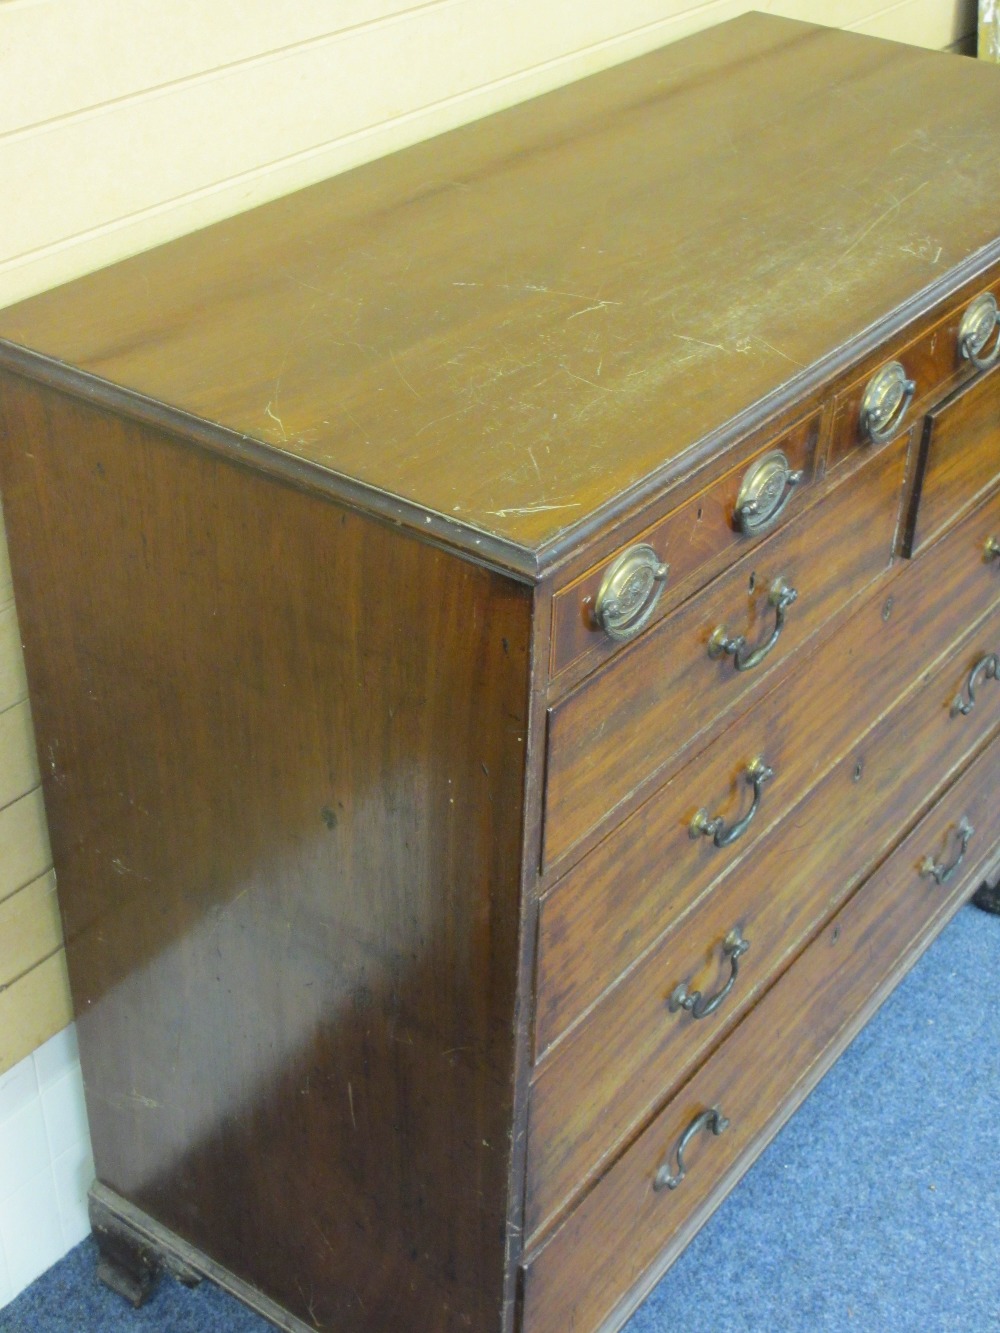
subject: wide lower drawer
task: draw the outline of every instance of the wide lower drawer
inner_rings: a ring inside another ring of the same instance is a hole
[[[535,1047],[537,1061],[628,967],[695,903],[715,880],[752,854],[756,844],[902,692],[916,682],[918,672],[937,662],[1000,598],[1000,563],[991,566],[982,559],[987,540],[1000,534],[1000,496],[993,495],[920,561],[903,564],[897,577],[862,604],[833,641],[797,661],[793,671],[546,892],[541,902],[538,935]],[[752,809],[747,765],[762,755],[775,774],[760,790],[759,807],[745,834],[732,844],[717,848],[709,837],[690,837],[691,822],[701,804],[732,822]]]
[[[849,750],[785,820],[762,839],[746,867],[733,870],[612,989],[537,1071],[529,1111],[526,1229],[530,1236],[556,1214],[719,1038],[739,1019],[801,944],[853,889],[901,830],[914,820],[967,757],[1000,727],[1000,684],[988,681],[982,664],[1000,649],[1000,610],[995,610],[968,641]],[[703,1014],[671,1002],[681,987],[685,996],[722,997]],[[977,699],[965,715],[953,707],[955,699]]]
[[[920,444],[914,489],[904,547],[908,554],[918,554],[949,524],[970,508],[984,491],[1000,480],[1000,366],[964,387],[927,415]]]
[[[827,926],[742,1023],[567,1218],[523,1264],[521,1333],[608,1333],[626,1318],[632,1288],[644,1289],[643,1275],[666,1256],[680,1229],[704,1218],[822,1072],[825,1063],[843,1044],[995,860],[1000,839],[1000,746],[993,744]],[[714,1108],[729,1123],[718,1137],[709,1125],[694,1134],[684,1151],[684,1177],[676,1188],[664,1187],[664,1176],[678,1176],[677,1146],[683,1134]],[[959,857],[966,827],[974,829]]]
[[[819,504],[787,526],[596,673],[549,711],[544,864],[553,864],[602,819],[640,789],[668,776],[668,765],[706,729],[746,700],[777,669],[786,669],[790,655],[890,565],[896,530],[907,443],[905,438],[875,456]],[[744,635],[749,644],[772,642],[772,649],[761,654],[760,663],[737,671],[733,654],[709,652],[718,630],[730,635]],[[778,586],[797,592],[796,602],[783,608],[775,604]]]

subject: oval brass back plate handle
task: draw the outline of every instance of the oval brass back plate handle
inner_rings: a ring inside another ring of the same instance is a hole
[[[684,1154],[692,1138],[703,1129],[707,1129],[715,1136],[721,1135],[729,1126],[730,1122],[722,1113],[720,1107],[714,1107],[697,1115],[680,1136],[675,1151],[677,1165],[676,1174],[671,1171],[669,1158],[659,1167],[654,1178],[653,1187],[656,1192],[665,1189],[674,1190],[686,1176],[686,1167],[684,1161]]]
[[[594,604],[594,621],[613,640],[623,641],[634,637],[648,622],[658,602],[669,573],[669,565],[661,561],[655,550],[644,542],[628,549],[610,566],[603,579]]]
[[[983,657],[972,669],[964,688],[967,698],[963,699],[961,692],[953,701],[951,707],[951,717],[968,716],[973,710],[976,704],[976,690],[980,677],[985,680],[1000,680],[1000,656],[992,653]]]
[[[982,293],[973,300],[965,311],[958,332],[958,345],[961,356],[969,361],[978,369],[987,369],[995,363],[1000,355],[1000,332],[994,339],[991,349],[983,356],[984,350],[1000,324],[1000,313],[996,299],[992,293]]]
[[[984,551],[984,558],[987,563],[991,563],[995,561],[1000,561],[1000,538],[990,537],[985,544]]]
[[[738,530],[747,535],[755,535],[768,530],[782,514],[794,489],[804,477],[804,471],[792,470],[784,451],[774,450],[765,455],[749,468],[742,481],[734,510],[734,519]]]
[[[727,934],[723,942],[722,952],[724,957],[730,959],[731,973],[724,986],[714,996],[706,998],[700,991],[689,992],[686,983],[680,983],[673,992],[668,1003],[669,1012],[676,1012],[681,1009],[690,1012],[694,1019],[701,1019],[709,1016],[718,1010],[732,990],[737,978],[740,958],[748,951],[750,944],[742,935],[739,927],[735,926]]]
[[[768,601],[775,611],[775,627],[769,639],[755,649],[750,648],[744,636],[730,636],[724,626],[718,626],[709,638],[708,651],[710,657],[715,658],[725,654],[731,655],[737,672],[753,669],[762,662],[776,645],[784,626],[787,608],[791,606],[798,596],[797,590],[780,577],[770,587]]]
[[[949,865],[935,862],[930,856],[926,856],[920,867],[921,876],[933,878],[940,885],[948,885],[964,861],[970,840],[975,831],[967,818],[963,816],[957,828],[959,848],[957,855]]]
[[[873,443],[880,444],[888,442],[899,430],[916,387],[915,382],[907,377],[904,367],[899,362],[893,361],[884,365],[872,376],[866,388],[860,405],[859,424],[861,435]]]
[[[739,839],[746,831],[757,813],[761,799],[761,791],[763,784],[774,776],[774,771],[767,765],[762,757],[758,756],[746,767],[745,774],[753,789],[753,801],[747,813],[727,829],[722,815],[710,817],[706,808],[699,809],[688,828],[691,838],[702,836],[709,837],[717,848],[727,847]]]

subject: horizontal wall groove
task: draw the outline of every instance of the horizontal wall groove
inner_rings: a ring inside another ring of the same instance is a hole
[[[36,782],[26,790],[10,800],[0,805],[0,816],[20,801],[28,799],[37,793],[41,793],[41,782]],[[11,892],[15,893],[32,881],[27,881],[25,885],[20,886]],[[11,707],[17,707],[25,701],[22,700]],[[11,709],[4,709],[5,713],[11,711]]]
[[[115,219],[75,232],[49,244],[11,254],[0,262],[0,275],[41,259],[53,257],[101,235],[114,233],[181,208],[263,180],[276,173],[340,151],[359,146],[405,127],[414,127],[414,135],[406,136],[405,143],[412,143],[452,128],[455,122],[431,127],[427,133],[417,132],[426,120],[463,104],[486,103],[481,110],[462,119],[460,123],[469,123],[498,109],[489,99],[497,94],[569,66],[624,47],[690,19],[691,14],[709,10],[734,8],[731,0],[709,0],[680,14],[657,20],[465,90],[279,158],[134,211]],[[299,182],[301,187],[366,162],[379,153],[353,155],[331,172],[320,171]],[[284,189],[254,195],[252,201],[240,201],[245,208],[285,193]],[[558,79],[528,92],[529,97],[561,85]],[[216,221],[242,208],[212,214],[206,221]],[[506,107],[519,99],[513,98],[502,103]],[[394,142],[393,149],[406,145]]]
[[[42,966],[62,951],[63,946],[60,944],[42,957],[38,958],[29,966],[5,983],[0,983],[0,995],[16,986],[38,968]],[[11,898],[17,897],[15,893]]]
[[[0,897],[0,904],[5,905],[16,896],[32,886],[37,880],[43,877],[54,869],[50,860],[48,864],[45,868],[38,871],[33,871],[29,878],[20,883],[13,889]]]
[[[936,0],[895,0],[891,4],[883,5],[867,15],[844,25],[845,30],[857,32],[867,31],[871,26],[895,14],[916,9],[940,11],[953,14],[949,30],[940,34],[946,45],[951,45],[964,39],[977,28],[977,8],[974,0],[959,0],[945,7]],[[898,40],[903,40],[904,27],[900,25]],[[880,33],[875,35],[886,36]]]
[[[409,20],[429,10],[438,10],[461,4],[466,0],[426,0],[395,13],[356,23],[253,55],[235,59],[225,64],[212,67],[99,102],[90,103],[70,112],[5,131],[0,130],[0,144],[22,140],[53,129],[86,121],[123,105],[138,105],[189,87],[212,82],[233,72],[278,63],[305,51],[335,44],[359,32],[387,27]],[[0,7],[0,25],[4,13]]]

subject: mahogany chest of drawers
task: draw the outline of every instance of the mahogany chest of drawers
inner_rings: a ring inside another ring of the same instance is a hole
[[[966,60],[753,15],[213,227],[0,313],[0,475],[78,1025],[98,1177],[92,1207],[106,1277],[139,1301],[159,1266],[217,1279],[286,1329],[432,1333],[594,1333],[616,1329],[890,988],[1000,857],[1000,383],[997,300],[1000,295],[1000,73]]]

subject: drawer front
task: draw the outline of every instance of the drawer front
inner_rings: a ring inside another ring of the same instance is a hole
[[[881,370],[894,362],[903,367],[904,376],[915,386],[906,404],[895,415],[888,431],[907,429],[917,421],[922,407],[949,392],[964,379],[976,373],[976,366],[964,350],[972,301],[964,301],[914,340],[886,351],[884,356],[837,396],[826,468],[833,471],[858,448],[869,446],[873,442],[864,427],[863,407],[866,393]],[[990,355],[995,342],[995,334],[988,332],[983,355]],[[995,284],[989,294],[981,293],[978,300],[999,290]]]
[[[531,1234],[552,1216],[723,1033],[736,1022],[789,957],[835,908],[883,852],[888,842],[932,799],[958,765],[1000,726],[1000,687],[981,664],[1000,651],[1000,610],[996,610],[938,669],[851,748],[784,821],[763,838],[746,864],[724,877],[693,911],[609,991],[589,1016],[564,1039],[538,1071],[531,1097],[528,1144],[530,1182],[526,1227]],[[701,1017],[670,1004],[679,987],[707,998],[726,994],[721,1006]],[[957,698],[966,699],[970,679],[975,705],[965,714],[951,708]],[[733,939],[749,947],[744,955],[732,957]]]
[[[719,573],[729,559],[754,545],[807,504],[814,473],[819,418],[816,414],[754,452],[751,457],[660,520],[624,547],[554,595],[550,673],[553,678],[572,664],[595,666],[615,653],[640,630],[659,621],[697,587]],[[649,585],[648,596],[639,602],[629,623],[613,637],[597,622],[603,590],[608,590],[623,558],[640,546],[648,546],[669,569],[663,580]],[[767,512],[766,499],[771,499],[770,521],[765,524],[749,510],[755,502],[761,515]],[[782,480],[782,467],[787,464],[788,482]],[[765,500],[756,492],[770,486]]]
[[[992,745],[828,925],[757,1006],[570,1215],[524,1264],[522,1333],[588,1333],[618,1325],[615,1308],[714,1190],[719,1198],[783,1120],[782,1111],[810,1088],[823,1061],[848,1037],[860,1011],[882,997],[889,980],[942,925],[995,859],[1000,833],[1000,805],[994,797],[1000,780],[1000,746]],[[730,1122],[719,1137],[707,1129],[692,1136],[684,1156],[685,1176],[675,1189],[653,1187],[659,1174],[677,1172],[676,1147],[683,1132],[713,1107]],[[943,886],[922,870],[928,857],[941,869],[956,860],[962,820],[975,829],[963,861]]]
[[[732,711],[778,669],[786,670],[789,656],[889,566],[895,537],[907,442],[905,438],[873,458],[823,502],[779,532],[549,710],[544,862],[549,867],[625,800],[668,776],[667,766],[708,726]],[[731,654],[710,655],[712,636],[722,626],[728,634],[745,634],[748,644],[775,642],[759,665],[737,671]],[[781,579],[797,591],[797,599],[782,613],[771,601],[771,591]]]
[[[956,392],[950,399],[928,414],[924,426],[908,525],[904,540],[904,553],[915,555],[924,549],[950,524],[968,510],[983,493],[1000,479],[1000,371],[999,367]]]
[[[858,736],[878,718],[921,669],[931,666],[1000,599],[1000,560],[991,567],[981,556],[990,537],[1000,538],[1000,496],[993,495],[940,542],[926,561],[904,564],[891,584],[878,590],[843,627],[831,648],[823,647],[798,661],[790,674],[545,893],[540,907],[535,1032],[536,1060],[673,923],[692,906],[714,880],[753,853],[754,846]],[[702,803],[733,820],[752,808],[746,765],[761,754],[775,774],[762,788],[757,814],[739,841],[718,849],[707,836],[690,837],[691,821]]]

